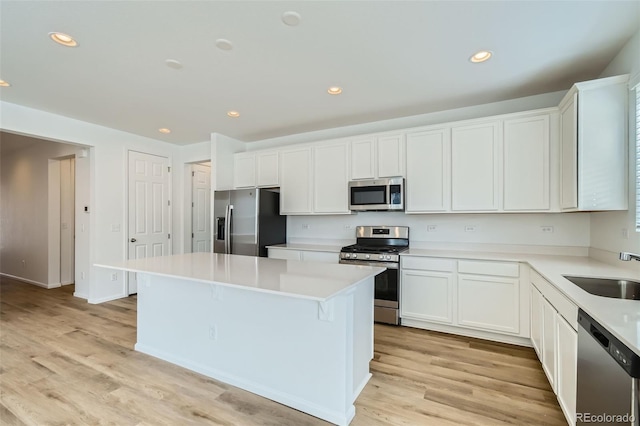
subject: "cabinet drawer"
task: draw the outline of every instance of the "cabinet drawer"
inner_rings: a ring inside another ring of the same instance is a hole
[[[482,275],[500,276],[509,277],[519,277],[519,264],[512,262],[477,261],[462,260],[458,262],[458,272],[462,273]]]
[[[433,258],[425,257],[401,256],[401,265],[403,269],[412,269],[436,271],[451,272],[455,270],[456,261],[452,259]]]
[[[559,313],[569,324],[574,330],[577,330],[577,319],[578,307],[565,296],[555,287],[534,270],[531,270],[531,282]]]

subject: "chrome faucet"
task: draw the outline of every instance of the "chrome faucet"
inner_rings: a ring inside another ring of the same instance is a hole
[[[640,261],[640,255],[628,252],[620,252],[619,257],[620,260],[624,261],[628,261],[635,260]]]

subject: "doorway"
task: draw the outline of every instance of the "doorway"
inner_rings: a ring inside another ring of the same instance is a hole
[[[211,166],[209,162],[191,164],[191,192],[192,196],[191,209],[191,250],[193,253],[200,252],[212,252],[211,239]]]

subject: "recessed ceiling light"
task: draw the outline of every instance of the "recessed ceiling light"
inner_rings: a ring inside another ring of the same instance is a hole
[[[179,69],[183,68],[183,66],[179,61],[172,59],[167,59],[165,62],[168,67],[175,69]]]
[[[338,95],[342,93],[342,88],[337,86],[332,86],[334,87],[328,87],[330,88],[326,91],[330,94],[333,95]]]
[[[486,61],[491,58],[492,54],[492,52],[490,51],[486,51],[482,50],[484,51],[479,51],[472,56],[471,55],[470,61],[474,63],[478,63]]]
[[[240,115],[241,114],[237,111],[231,110],[232,111],[228,111],[227,114],[228,116],[234,118],[238,118]]]
[[[66,34],[58,32],[50,32],[49,35],[52,40],[59,44],[69,47],[76,47],[78,44],[74,38]]]
[[[219,49],[227,51],[233,49],[233,45],[230,40],[224,39],[218,39],[214,42]]]
[[[283,22],[284,23],[289,26],[296,26],[300,24],[301,18],[300,14],[294,11],[288,11],[283,13],[282,18],[281,18]]]
[[[9,87],[10,85],[11,84],[6,81],[2,80],[0,80],[0,87]]]
[[[167,128],[162,128],[158,129],[159,132],[164,134],[168,134],[171,133],[171,130]]]

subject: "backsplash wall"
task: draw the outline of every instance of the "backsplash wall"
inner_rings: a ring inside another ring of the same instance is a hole
[[[301,242],[339,244],[346,240],[355,240],[355,227],[359,225],[380,225],[409,226],[411,244],[418,246],[423,242],[497,244],[551,246],[588,247],[590,240],[590,213],[571,213],[553,214],[549,213],[531,214],[449,214],[411,215],[395,212],[362,212],[351,215],[315,216],[289,216],[287,224],[288,242]]]

